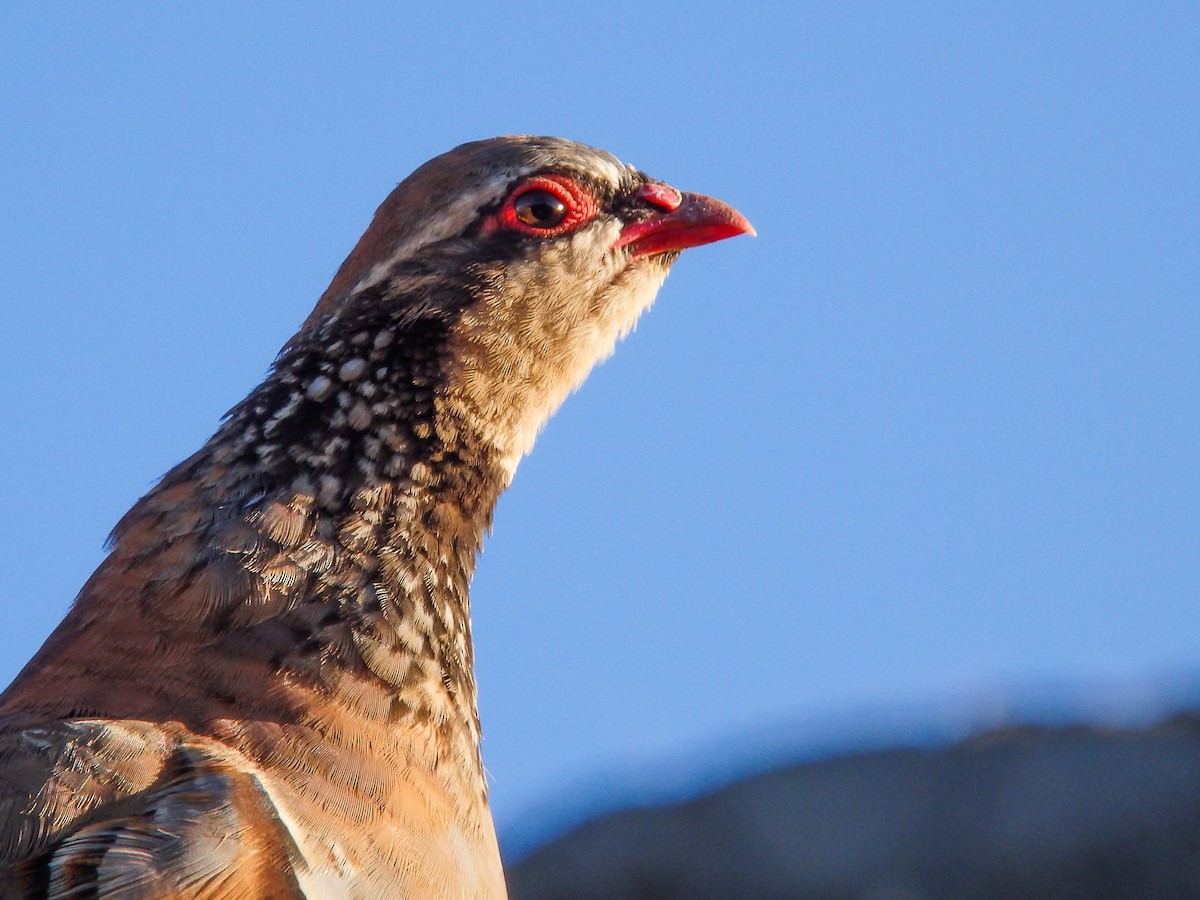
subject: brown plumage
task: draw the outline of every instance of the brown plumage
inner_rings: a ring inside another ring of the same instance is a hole
[[[647,308],[680,249],[752,230],[742,216],[715,200],[670,189],[598,150],[555,138],[510,137],[464,145],[422,166],[394,190],[301,329],[284,347],[264,382],[233,410],[204,448],[167,474],[117,525],[108,557],[83,588],[70,612],[0,700],[0,897],[95,898],[500,897],[504,887],[480,756],[467,587],[496,501],[545,420]]]

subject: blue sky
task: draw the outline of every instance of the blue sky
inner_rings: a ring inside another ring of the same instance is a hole
[[[101,556],[105,533],[153,480],[195,449],[266,370],[392,186],[422,161],[465,140],[511,132],[558,134],[601,146],[682,189],[712,194],[740,208],[761,235],[687,252],[638,330],[553,420],[502,503],[475,582],[474,607],[485,751],[501,833],[513,842],[538,812],[612,794],[641,771],[674,777],[714,758],[727,768],[765,742],[819,743],[832,722],[866,731],[953,714],[981,720],[1045,696],[1135,717],[1167,694],[1180,699],[1200,669],[1200,424],[1200,13],[1194,4],[884,3],[763,5],[449,4],[423,11],[400,4],[206,4],[204,9],[11,2],[0,11],[0,293],[7,341],[0,441],[1,680],[8,681],[47,635]]]

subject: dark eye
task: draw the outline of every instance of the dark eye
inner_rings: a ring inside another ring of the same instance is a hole
[[[560,174],[533,175],[515,186],[491,221],[490,227],[503,229],[541,238],[553,237],[571,232],[595,217],[598,211],[598,204],[595,195],[574,178]]]
[[[561,198],[545,190],[533,189],[520,194],[513,202],[513,210],[515,218],[522,223],[533,228],[550,229],[560,224],[567,215],[567,207]]]

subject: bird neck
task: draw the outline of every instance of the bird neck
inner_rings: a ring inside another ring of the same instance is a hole
[[[506,478],[488,441],[472,431],[469,414],[445,398],[446,329],[435,319],[395,329],[369,321],[342,322],[334,333],[294,342],[285,350],[268,380],[235,409],[198,460],[165,479],[158,492],[167,497],[179,482],[190,483],[214,519],[205,536],[211,565],[231,572],[238,584],[227,605],[208,603],[210,626],[231,632],[288,630],[282,646],[271,648],[281,673],[316,679],[325,691],[346,689],[355,697],[378,693],[361,711],[370,713],[386,695],[389,716],[466,723],[478,734],[468,592],[476,558]]]
[[[343,320],[319,333],[300,335],[284,350],[268,378],[233,410],[206,446],[172,471],[116,526],[110,555],[85,586],[71,612],[6,695],[7,707],[41,713],[177,719],[195,730],[212,730],[214,722],[254,720],[343,731],[347,719],[379,727],[380,738],[430,746],[428,765],[450,765],[478,773],[468,788],[482,791],[468,584],[496,502],[508,479],[491,444],[471,428],[469,411],[444,396],[446,327],[432,319],[397,327],[370,320]]]

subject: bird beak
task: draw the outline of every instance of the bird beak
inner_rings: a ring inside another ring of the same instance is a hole
[[[627,224],[612,247],[630,246],[633,257],[647,256],[673,250],[680,250],[713,242],[741,234],[757,235],[754,229],[744,216],[727,204],[705,195],[677,191],[665,185],[653,183],[642,188],[646,201],[664,211],[649,219]]]

